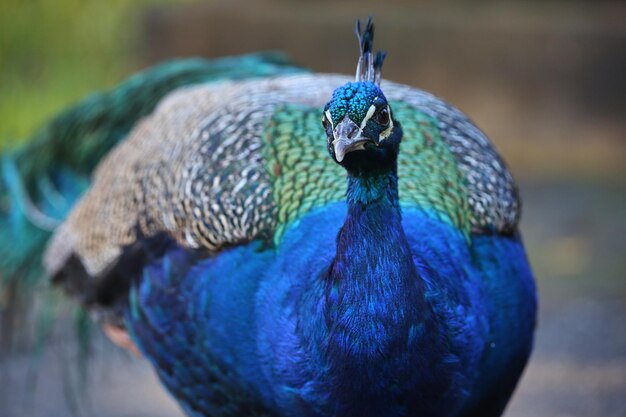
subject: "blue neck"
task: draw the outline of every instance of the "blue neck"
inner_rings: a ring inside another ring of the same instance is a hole
[[[421,282],[415,268],[412,254],[403,229],[397,186],[397,177],[395,169],[366,176],[349,176],[347,193],[348,211],[344,224],[338,235],[336,254],[326,277],[326,313],[328,322],[333,324],[335,331],[346,332],[345,336],[352,340],[360,340],[362,345],[356,344],[351,347],[385,349],[385,344],[394,342],[389,339],[400,335],[395,332],[406,321],[414,321],[417,307],[416,300],[423,299]],[[368,330],[354,326],[355,320]],[[371,330],[373,325],[381,326],[375,331]]]
[[[348,220],[351,215],[357,215],[357,211],[368,206],[376,206],[376,209],[381,208],[392,208],[397,209],[397,216],[400,217],[398,189],[398,182],[396,170],[391,170],[374,173],[364,176],[348,175],[347,200],[349,208]]]
[[[349,176],[347,193],[348,211],[344,224],[339,233],[335,258],[322,278],[322,302],[318,305],[321,324],[327,330],[317,340],[325,366],[333,377],[332,383],[337,389],[339,402],[359,403],[352,396],[380,397],[381,405],[389,400],[391,386],[409,382],[410,377],[406,372],[415,364],[416,344],[422,342],[419,329],[432,325],[432,313],[424,298],[424,285],[417,273],[410,248],[403,230],[398,195],[396,169],[367,176]],[[382,410],[361,410],[355,415],[381,415]]]

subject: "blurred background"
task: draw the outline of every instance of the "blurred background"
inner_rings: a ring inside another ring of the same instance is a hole
[[[92,91],[110,88],[133,72],[167,58],[198,55],[213,57],[263,50],[282,50],[298,64],[320,71],[353,73],[358,49],[353,34],[354,19],[374,15],[377,26],[377,45],[389,51],[384,77],[429,90],[465,111],[493,140],[518,180],[524,202],[522,231],[539,286],[540,310],[535,352],[505,416],[510,417],[626,417],[626,123],[626,4],[615,1],[420,1],[242,0],[178,1],[156,0],[1,0],[0,5],[0,149],[17,145],[52,115]],[[66,416],[76,412],[91,416],[166,417],[183,415],[159,385],[146,362],[123,354],[96,335],[95,353],[88,363],[84,400],[76,403],[67,382],[84,380],[62,364],[74,361],[77,352],[64,348],[68,335],[60,329],[35,365],[27,351],[0,360],[0,416]]]

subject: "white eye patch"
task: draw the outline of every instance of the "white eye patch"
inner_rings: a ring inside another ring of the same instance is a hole
[[[367,123],[371,118],[375,112],[376,111],[376,107],[373,105],[371,105],[366,114],[360,126],[360,128],[362,131],[365,127]]]
[[[331,114],[329,110],[326,110],[325,114],[326,118],[331,125],[332,128],[334,128],[334,124],[332,119]]]
[[[373,116],[376,111],[376,107],[373,105],[371,105],[362,122],[360,126],[361,131],[364,129],[368,122]],[[390,117],[389,121],[389,125],[384,131],[379,134],[379,141],[383,141],[389,137],[393,129],[394,124]],[[391,112],[389,106],[387,106],[387,111],[390,116]]]

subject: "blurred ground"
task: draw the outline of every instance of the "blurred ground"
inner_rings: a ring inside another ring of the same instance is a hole
[[[13,16],[4,14],[4,32],[18,37],[0,39],[0,59],[4,68],[0,82],[0,144],[8,138],[14,141],[31,131],[39,121],[92,88],[105,88],[129,71],[168,57],[191,55],[219,56],[264,49],[284,49],[301,64],[322,71],[353,72],[356,45],[350,29],[355,16],[376,15],[378,45],[390,50],[384,76],[430,90],[466,111],[495,142],[520,182],[524,205],[522,229],[540,292],[540,312],[535,351],[506,417],[622,417],[626,415],[626,185],[626,22],[626,5],[619,2],[534,2],[530,1],[476,2],[350,2],[267,0],[254,1],[213,1],[144,8],[146,0],[129,7],[130,2],[114,0],[116,14],[108,15],[92,0],[81,6],[74,0],[58,2],[78,11],[74,23],[70,12],[49,15],[55,8],[44,0],[25,6],[15,0]],[[96,338],[94,358],[89,362],[90,402],[77,405],[84,415],[103,417],[173,417],[182,415],[156,379],[147,363],[119,352],[101,338]],[[29,377],[30,357],[20,353],[0,360],[0,417],[27,416],[58,417],[71,415],[65,382],[78,376],[62,364],[74,361],[76,353],[64,343],[67,329],[60,329],[44,354],[36,386]],[[18,36],[35,23],[40,23],[49,33],[19,45]],[[73,38],[55,38],[54,19],[70,21],[60,32]],[[68,64],[44,65],[51,56],[61,62],[65,54],[70,57]],[[21,22],[22,30],[7,30],[9,19]],[[42,55],[49,35],[54,52]],[[17,57],[20,64],[7,67],[7,57]],[[90,21],[99,21],[92,32]]]
[[[626,416],[626,404],[623,400],[626,389],[626,327],[623,322],[626,315],[626,246],[624,240],[626,228],[623,218],[626,213],[626,184],[540,183],[522,183],[522,193],[525,202],[522,227],[530,260],[535,272],[539,288],[540,312],[534,353],[519,388],[508,410],[507,417],[542,416],[549,417]]]

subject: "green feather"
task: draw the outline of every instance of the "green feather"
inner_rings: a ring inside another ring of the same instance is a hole
[[[278,221],[273,240],[278,244],[286,228],[314,208],[345,199],[345,171],[329,157],[326,151],[326,136],[320,121],[322,117],[318,108],[295,105],[287,105],[277,108],[267,125],[263,150],[265,165],[272,183],[273,197],[278,209]],[[441,136],[434,119],[403,102],[396,101],[391,103],[395,118],[401,122],[404,134],[398,161],[399,191],[402,206],[422,208],[427,213],[456,226],[469,238],[470,228],[470,210],[468,202],[468,192],[454,156]]]

